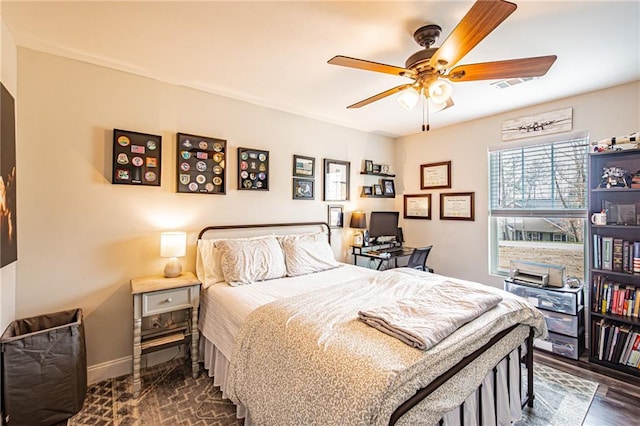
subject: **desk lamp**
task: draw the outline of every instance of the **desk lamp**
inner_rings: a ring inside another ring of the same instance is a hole
[[[357,229],[354,233],[354,240],[353,244],[356,246],[363,246],[364,242],[363,233],[360,229],[366,229],[366,213],[359,211],[355,211],[351,213],[350,224],[350,228]]]
[[[171,278],[180,276],[182,272],[182,268],[178,258],[186,255],[186,232],[163,232],[161,235],[161,257],[168,257],[169,259],[165,267],[164,272],[165,277]]]

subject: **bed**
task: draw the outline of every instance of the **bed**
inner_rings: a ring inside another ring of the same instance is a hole
[[[199,233],[196,270],[203,285],[200,307],[201,357],[208,374],[237,407],[237,415],[246,424],[368,424],[372,425],[459,424],[509,424],[520,418],[522,406],[533,404],[533,338],[546,335],[545,321],[541,314],[522,299],[505,292],[475,283],[406,268],[380,272],[335,261],[331,245],[331,228],[324,222],[208,226]],[[501,300],[497,305],[449,333],[427,350],[420,350],[359,320],[358,313],[383,307],[392,301],[437,300],[435,294],[452,288],[491,294]]]

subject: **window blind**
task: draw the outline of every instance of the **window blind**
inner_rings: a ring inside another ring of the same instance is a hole
[[[523,217],[586,217],[587,197],[587,164],[589,144],[586,136],[568,140],[504,149],[495,150],[489,153],[489,179],[490,215],[498,217],[518,216]]]

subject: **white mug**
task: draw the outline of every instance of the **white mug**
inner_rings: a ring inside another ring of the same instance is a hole
[[[592,214],[591,219],[592,224],[597,225],[606,225],[607,223],[607,218],[606,213],[596,213]]]

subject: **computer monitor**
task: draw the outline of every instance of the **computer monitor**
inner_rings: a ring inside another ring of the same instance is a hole
[[[370,214],[369,233],[370,239],[373,241],[378,241],[382,237],[387,237],[391,240],[396,238],[398,230],[399,212],[395,211],[375,211]]]

